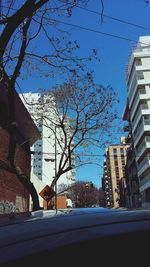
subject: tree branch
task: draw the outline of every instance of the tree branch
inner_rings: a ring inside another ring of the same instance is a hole
[[[21,8],[16,11],[17,12],[10,17],[9,17],[6,25],[4,29],[0,38],[0,62],[1,62],[6,48],[13,34],[20,24],[27,18],[31,17],[34,12],[36,11],[47,2],[49,1],[47,0],[42,0],[37,3],[36,2],[35,0],[27,0],[22,6]]]
[[[29,19],[28,19],[23,27],[22,42],[22,43],[19,56],[18,61],[15,68],[14,72],[11,79],[12,84],[15,84],[16,79],[20,72],[21,67],[24,59],[26,47],[27,47],[27,32],[31,22],[31,18]]]

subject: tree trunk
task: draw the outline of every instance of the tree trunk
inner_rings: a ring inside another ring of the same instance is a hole
[[[29,178],[22,174],[20,174],[16,171],[17,176],[22,184],[25,186],[31,196],[33,203],[33,211],[39,210],[40,208],[38,195],[36,190],[33,184],[29,179]]]

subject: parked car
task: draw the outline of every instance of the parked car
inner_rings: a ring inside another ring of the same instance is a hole
[[[112,209],[100,208],[80,208],[78,209],[67,209],[55,211],[42,211],[33,212],[22,218],[14,216],[0,221],[0,266],[13,266],[17,267],[28,266],[57,266],[61,264],[66,266],[70,265],[77,266],[84,265],[99,266],[101,265],[108,266],[112,265],[119,266],[123,265],[130,266],[132,262],[134,265],[137,263],[144,267],[149,256],[150,226],[150,209],[141,210]]]

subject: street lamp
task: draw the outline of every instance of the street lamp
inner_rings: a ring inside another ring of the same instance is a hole
[[[54,179],[56,179],[57,171],[57,132],[56,132],[58,127],[59,129],[60,127],[59,125],[55,125],[54,132],[55,139],[54,137],[55,145],[55,150],[54,155],[55,153],[55,157],[54,159],[48,158],[43,159],[48,162],[49,161],[54,162],[55,160],[55,175]],[[54,185],[55,189],[55,204],[56,214],[57,212],[57,180]]]
[[[55,125],[55,133],[54,131],[55,137],[55,178],[56,180],[57,170],[57,132],[56,132],[58,127],[59,128],[61,127],[59,125]],[[57,212],[57,180],[55,183],[55,204],[56,214]]]
[[[45,158],[43,159],[47,162],[54,162],[56,160],[52,158]],[[47,210],[48,208],[48,201],[47,203]],[[51,189],[53,190],[53,188]],[[54,192],[55,191],[53,191],[53,192]]]

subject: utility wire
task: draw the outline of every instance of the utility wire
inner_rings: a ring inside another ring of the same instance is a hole
[[[114,157],[113,153],[112,155],[108,155],[108,156],[104,154],[77,154],[78,156],[83,157],[102,157],[108,158],[112,157],[114,158]],[[48,152],[36,152],[33,154],[38,155],[44,154],[47,155],[53,155],[56,153]],[[146,156],[142,156],[144,157],[140,156],[136,156],[136,158],[143,158],[141,159],[146,158],[148,157]],[[116,159],[118,158],[122,158],[123,159],[121,155],[118,155]],[[125,158],[128,156],[123,154],[124,155],[124,159]]]
[[[112,20],[118,21],[118,22],[133,26],[134,27],[135,27],[146,30],[146,31],[150,31],[150,28],[148,28],[144,26],[137,24],[124,20],[120,19],[115,17],[109,16],[103,13],[103,15],[101,16],[108,18]],[[97,15],[100,15],[100,13],[96,11],[85,8],[77,5],[77,8],[84,10],[88,12],[93,13]]]
[[[121,39],[125,41],[128,41],[136,43],[138,42],[137,41],[134,40],[123,36],[111,34],[112,33],[108,33],[96,30],[82,26],[75,24],[69,23],[59,20],[54,19],[53,21],[52,19],[52,22],[56,22],[66,25],[74,27],[79,29],[88,31],[96,33],[103,35],[109,36],[112,37],[119,39]],[[143,44],[147,45],[148,44],[143,42],[139,42],[137,43],[142,44]]]
[[[150,31],[150,28],[148,28],[144,26],[134,23],[121,19],[120,19],[116,17],[107,15],[103,13],[102,12],[102,17],[105,17],[112,20],[118,21],[118,22],[133,26],[134,27],[135,27],[146,30],[146,31]],[[86,11],[100,16],[101,15],[100,12],[95,11],[78,5],[76,5],[75,8],[78,8]],[[52,10],[58,10],[66,6],[66,4],[64,4],[58,7],[51,7]],[[15,8],[17,9],[10,7],[11,10],[17,11],[19,9]],[[9,7],[3,6],[4,8],[8,8]],[[1,0],[0,0],[0,2],[1,4]]]
[[[108,33],[95,30],[85,27],[78,25],[73,24],[61,21],[56,20],[52,20],[56,22],[57,22],[71,26],[79,28],[83,30],[91,31],[97,33],[109,36],[116,38],[123,39],[121,40],[131,41],[136,43],[138,42],[132,39],[130,39],[126,37],[121,36]],[[146,30],[146,31],[150,31],[150,28],[148,28],[144,26],[134,23],[124,20],[120,19],[115,17],[109,16],[103,13],[103,15],[102,16],[110,19],[122,23],[135,27]],[[88,12],[93,13],[97,15],[100,15],[100,13],[96,11],[85,8],[77,5],[76,7],[80,9],[84,10]],[[58,8],[65,6],[63,5]]]

